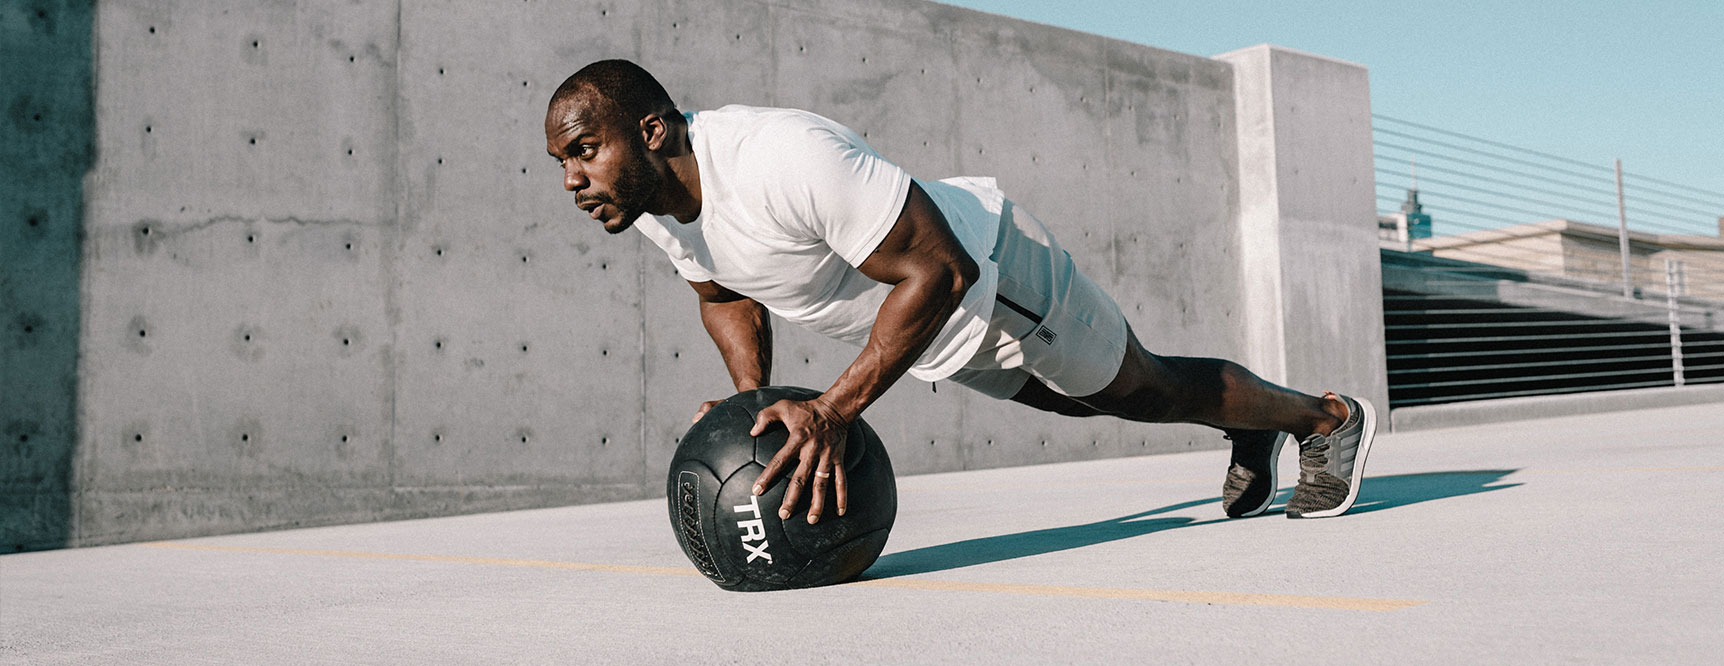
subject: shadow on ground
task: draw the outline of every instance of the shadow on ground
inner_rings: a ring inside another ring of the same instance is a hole
[[[1218,505],[1212,510],[1217,519],[1201,520],[1187,516],[1156,518],[1151,517],[1221,502],[1219,496],[1171,505],[1098,522],[966,540],[883,555],[863,574],[864,579],[886,578],[942,571],[1050,553],[1146,535],[1166,530],[1226,522]],[[1348,515],[1354,515],[1514,487],[1519,483],[1503,483],[1503,479],[1517,469],[1455,471],[1368,477],[1360,492],[1360,497]],[[1279,495],[1276,502],[1282,505],[1291,494],[1290,488]],[[1277,510],[1264,513],[1264,517],[1282,514]]]

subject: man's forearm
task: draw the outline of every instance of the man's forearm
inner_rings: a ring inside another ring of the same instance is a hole
[[[700,312],[703,324],[717,346],[737,391],[747,391],[770,383],[772,351],[772,338],[770,320],[767,310],[751,298],[725,302],[700,301]]]
[[[882,304],[867,343],[858,357],[822,397],[846,419],[854,420],[899,379],[920,356],[942,329],[970,286],[969,281],[952,271],[942,270],[898,283]]]

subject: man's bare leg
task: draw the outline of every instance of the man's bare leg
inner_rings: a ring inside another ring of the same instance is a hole
[[[1302,441],[1314,433],[1326,435],[1341,424],[1349,412],[1341,400],[1308,395],[1267,382],[1236,362],[1212,358],[1158,356],[1147,352],[1128,329],[1128,347],[1120,369],[1112,383],[1097,394],[1076,398],[1080,402],[1104,413],[1135,421],[1162,423],[1197,423],[1228,430],[1271,430],[1285,432]]]

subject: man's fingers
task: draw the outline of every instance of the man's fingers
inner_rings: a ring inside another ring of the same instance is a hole
[[[750,436],[758,436],[766,431],[772,424],[783,420],[780,414],[780,404],[785,401],[780,401],[761,410],[757,417],[754,425],[750,432]]]
[[[758,477],[752,488],[752,494],[757,495],[763,494],[768,486],[777,478],[789,460],[794,455],[795,449],[788,441],[768,463],[763,471]]]
[[[810,498],[810,504],[807,519],[808,523],[813,524],[817,523],[823,514],[826,503],[826,496],[831,483],[831,472],[830,449],[821,454],[819,461],[815,467]]]
[[[699,407],[691,422],[697,422],[716,405],[720,401],[705,401]]]
[[[835,490],[836,509],[839,516],[844,516],[847,511],[847,475],[841,464],[835,464],[830,467]]]
[[[814,463],[812,456],[803,456],[800,461],[795,471],[789,479],[784,499],[778,514],[781,520],[788,519],[801,499],[812,472]]]

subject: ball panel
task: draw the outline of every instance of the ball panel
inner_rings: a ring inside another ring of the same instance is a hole
[[[716,525],[714,532],[715,557],[728,560],[746,579],[781,587],[808,564],[808,553],[795,548],[785,535],[784,524],[776,514],[782,502],[786,485],[780,479],[758,497],[752,495],[750,485],[763,468],[752,463],[739,470],[719,489],[715,511]]]
[[[883,528],[862,534],[846,542],[836,545],[814,560],[788,582],[788,587],[799,588],[843,583],[855,580],[876,561],[886,545],[889,528]]]
[[[671,523],[680,547],[698,571],[721,586],[740,580],[742,574],[715,549],[717,533],[714,506],[721,483],[708,467],[698,461],[688,460],[673,468],[668,478],[667,499]]]
[[[710,410],[687,431],[679,443],[672,463],[673,467],[682,460],[699,460],[709,467],[719,479],[727,479],[738,469],[753,462],[753,439],[748,435],[753,423],[753,415],[737,406],[721,403]]]

